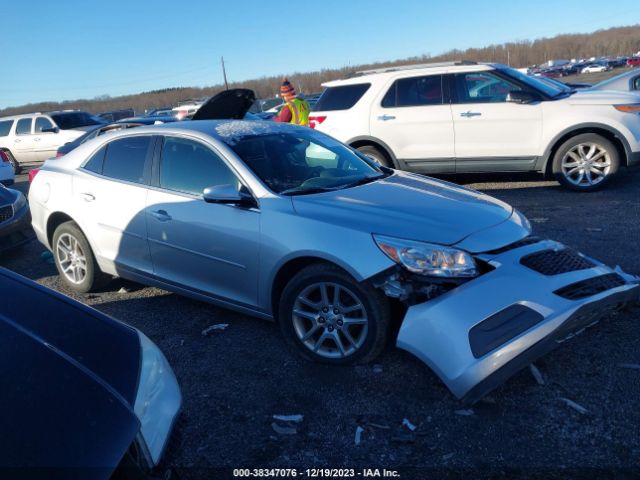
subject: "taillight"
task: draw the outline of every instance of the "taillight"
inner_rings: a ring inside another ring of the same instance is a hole
[[[35,168],[37,169],[33,169],[28,172],[28,181],[30,185],[39,171],[39,169]]]
[[[0,160],[4,163],[9,163],[10,161],[8,156],[4,151],[0,150]]]
[[[55,158],[59,158],[65,155],[64,153],[60,152],[56,152],[56,154]]]
[[[309,119],[309,125],[311,128],[315,128],[326,120],[327,116],[310,116]]]

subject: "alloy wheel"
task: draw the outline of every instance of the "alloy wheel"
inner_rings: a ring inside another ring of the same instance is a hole
[[[56,246],[56,254],[61,270],[67,279],[74,284],[81,284],[87,276],[87,261],[86,256],[81,246],[76,238],[68,233],[63,233],[58,239]]]
[[[368,319],[365,307],[355,294],[347,288],[336,283],[326,282],[319,282],[308,286],[296,297],[292,314],[294,331],[302,344],[315,354],[325,358],[344,358],[356,353],[366,341],[368,330]]]
[[[576,186],[581,187],[587,187],[596,185],[603,181],[609,174],[611,167],[611,159],[607,150],[602,146],[596,143],[581,143],[571,148],[564,156],[561,163],[562,172],[567,181]]]

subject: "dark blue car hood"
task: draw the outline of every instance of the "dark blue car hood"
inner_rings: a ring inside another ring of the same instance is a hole
[[[0,468],[18,469],[15,473],[31,472],[30,478],[78,478],[108,478],[135,437],[140,425],[132,408],[137,390],[140,361],[140,344],[136,331],[92,309],[0,268],[0,379],[2,414],[0,418]],[[55,470],[64,467],[72,470]]]

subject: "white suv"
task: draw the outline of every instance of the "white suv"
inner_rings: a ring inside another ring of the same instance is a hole
[[[19,173],[24,164],[43,161],[48,158],[54,156],[58,147],[79,137],[84,134],[86,130],[106,122],[88,113],[80,111],[61,111],[46,113],[33,113],[0,118],[0,150],[5,153],[12,165],[15,173]]]
[[[603,187],[621,167],[640,163],[640,96],[626,92],[575,90],[541,81],[503,65],[468,62],[452,62],[436,64],[396,67],[355,73],[353,77],[324,84],[326,88],[311,114],[310,125],[361,151],[381,164],[422,173],[502,172],[535,171],[554,174],[563,185],[578,191],[590,191]]]

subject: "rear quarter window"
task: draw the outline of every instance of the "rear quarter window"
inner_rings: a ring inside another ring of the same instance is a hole
[[[10,132],[13,122],[13,120],[9,120],[7,121],[0,121],[0,137],[8,136]]]
[[[365,83],[361,84],[345,85],[343,86],[329,87],[323,92],[320,98],[313,108],[313,111],[347,110],[354,106],[362,97],[366,91],[370,88],[371,83]]]

